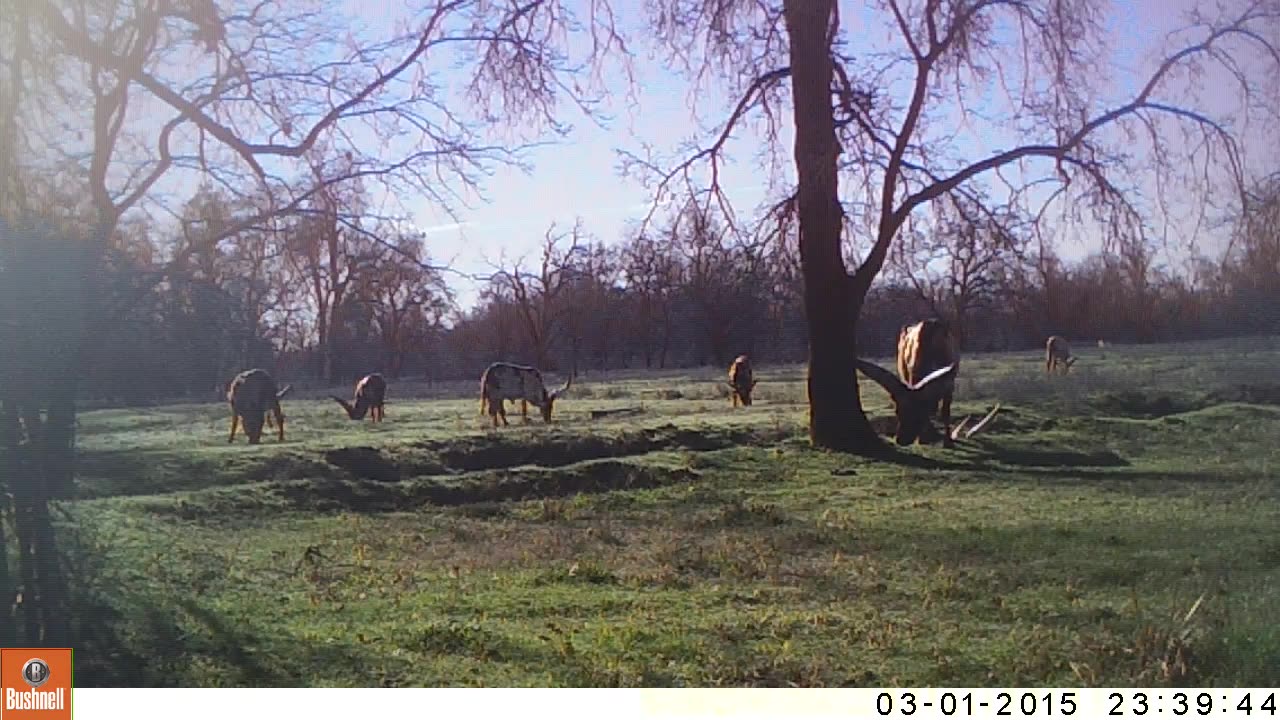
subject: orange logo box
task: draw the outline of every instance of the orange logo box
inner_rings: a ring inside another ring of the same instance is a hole
[[[72,716],[73,650],[69,648],[2,648],[0,652],[0,720],[69,720]]]

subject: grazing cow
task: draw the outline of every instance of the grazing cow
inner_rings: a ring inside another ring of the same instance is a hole
[[[521,400],[521,416],[527,420],[527,406],[531,404],[539,408],[544,421],[550,422],[554,402],[570,388],[573,378],[572,373],[562,388],[548,392],[544,384],[540,371],[533,367],[501,362],[495,362],[486,369],[481,378],[481,400],[480,411],[483,415],[487,407],[495,428],[500,416],[504,426],[508,425],[505,410],[505,401]]]
[[[234,442],[238,422],[242,422],[245,435],[251,445],[259,444],[264,424],[273,416],[278,430],[278,441],[284,442],[284,417],[279,401],[292,389],[290,384],[278,390],[277,382],[263,369],[251,369],[238,374],[229,384],[227,394],[232,413],[232,423],[228,443]]]
[[[1072,356],[1069,343],[1064,337],[1053,335],[1046,340],[1046,374],[1050,374],[1060,366],[1063,374],[1067,374],[1077,358]]]
[[[381,422],[385,417],[384,403],[387,385],[383,376],[377,373],[372,373],[359,380],[355,386],[353,402],[349,403],[337,396],[329,396],[340,404],[352,420],[363,419],[368,412],[371,422]]]
[[[940,409],[945,428],[943,444],[950,447],[954,438],[950,420],[950,411],[959,364],[957,345],[948,323],[931,319],[902,327],[898,338],[897,363],[900,379],[881,367],[861,359],[856,360],[857,368],[887,391],[893,403],[897,422],[895,437],[896,444],[905,446],[917,441],[927,441],[926,432],[932,429],[928,419]]]
[[[735,358],[729,369],[729,384],[733,406],[737,407],[740,400],[744,408],[752,405],[752,392],[757,382],[753,377],[753,372],[750,361],[747,355],[743,354]]]

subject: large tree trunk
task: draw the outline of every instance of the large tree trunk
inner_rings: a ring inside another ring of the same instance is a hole
[[[855,330],[862,299],[851,297],[852,284],[843,263],[840,239],[842,214],[839,204],[837,166],[838,149],[831,100],[833,70],[828,32],[835,0],[786,0],[784,9],[790,43],[795,133],[795,157],[798,179],[799,243],[804,281],[805,310],[809,328],[809,366],[810,440],[815,446],[841,451],[867,451],[884,447],[861,408],[855,369]]]

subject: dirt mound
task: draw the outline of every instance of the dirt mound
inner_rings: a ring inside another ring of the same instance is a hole
[[[522,500],[578,494],[649,488],[681,482],[690,482],[699,476],[698,472],[685,468],[666,468],[613,460],[603,460],[583,464],[572,468],[508,470],[486,472],[473,480],[437,488],[427,493],[430,503],[440,505],[458,505],[474,503]]]
[[[794,429],[703,428],[678,428],[670,423],[659,427],[624,432],[617,435],[560,433],[532,439],[527,436],[497,434],[421,444],[422,448],[435,452],[445,468],[457,471],[473,471],[532,465],[547,467],[560,467],[589,460],[630,456],[656,451],[682,450],[705,451],[724,449],[739,446],[778,442],[796,433]]]
[[[531,442],[528,438],[512,437],[477,438],[439,443],[429,447],[437,452],[442,464],[446,467],[463,471],[473,471],[525,465],[552,467],[562,466],[586,460],[646,453],[650,448],[643,438],[594,436],[565,434]]]
[[[146,510],[194,520],[204,517],[217,517],[222,520],[228,512],[277,512],[282,509],[321,512],[390,512],[411,510],[426,505],[455,506],[525,500],[576,494],[656,487],[695,480],[700,474],[690,469],[658,467],[614,460],[604,460],[563,468],[530,468],[518,470],[484,471],[455,477],[390,483],[330,478],[308,481],[297,480],[275,483],[233,494],[224,489],[208,493],[198,493],[171,501],[147,501]]]
[[[1142,419],[1156,419],[1205,409],[1225,403],[1239,403],[1280,406],[1280,384],[1266,383],[1246,384],[1242,383],[1233,387],[1217,389],[1204,394],[1180,393],[1149,393],[1138,390],[1127,390],[1105,393],[1094,398],[1089,404],[1099,412],[1115,416]]]
[[[1239,384],[1233,388],[1217,390],[1208,396],[1215,404],[1231,402],[1266,405],[1275,405],[1280,406],[1280,384]]]
[[[400,468],[376,449],[371,447],[351,447],[331,450],[324,452],[325,460],[331,464],[352,473],[358,477],[380,482],[398,482],[401,478]]]
[[[1186,395],[1159,393],[1146,393],[1139,390],[1123,390],[1100,394],[1090,402],[1091,407],[1101,413],[1124,418],[1153,419],[1202,409],[1214,403],[1203,397],[1197,398]]]

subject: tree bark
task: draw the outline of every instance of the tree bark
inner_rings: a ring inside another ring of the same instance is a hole
[[[838,148],[831,98],[833,70],[829,32],[835,0],[786,0],[784,10],[789,38],[795,131],[795,158],[798,180],[799,243],[804,281],[805,312],[809,327],[809,367],[808,378],[810,439],[814,446],[840,451],[865,452],[884,447],[865,415],[860,402],[854,362],[856,355],[855,330],[862,299],[853,297],[851,282],[843,262],[840,239],[842,210],[839,203],[837,165]]]

